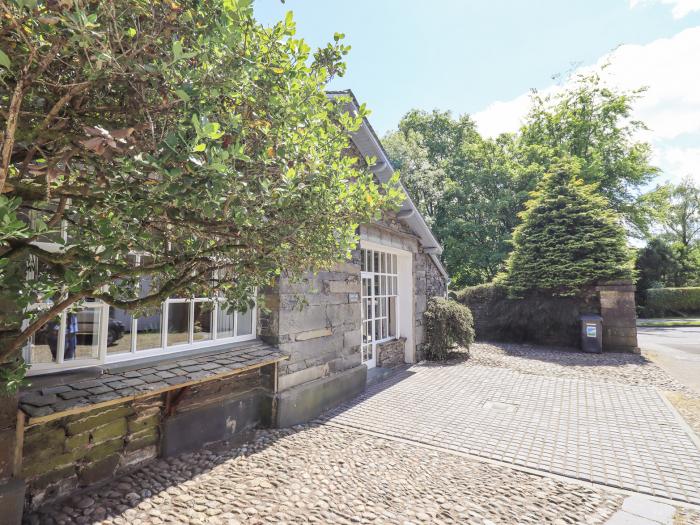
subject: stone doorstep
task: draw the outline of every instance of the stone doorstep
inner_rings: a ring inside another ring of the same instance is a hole
[[[640,495],[636,495],[625,498],[622,506],[604,525],[673,525],[676,509],[671,505],[659,502]]]
[[[183,356],[180,361],[157,364],[152,361],[145,363],[140,367],[133,366],[108,371],[98,378],[84,378],[67,384],[58,377],[56,383],[61,388],[55,388],[43,379],[41,388],[26,390],[20,393],[19,406],[28,417],[26,424],[31,425],[43,423],[70,415],[152,396],[172,390],[233,376],[252,369],[278,363],[290,357],[279,350],[255,339],[246,345],[239,345],[227,351],[220,350],[208,355]],[[210,362],[197,362],[195,358],[202,361],[209,357],[213,361],[224,359],[232,361],[226,368]],[[154,379],[154,370],[163,365],[167,366],[167,373],[160,376],[158,381],[148,382]],[[163,379],[164,375],[171,376]]]

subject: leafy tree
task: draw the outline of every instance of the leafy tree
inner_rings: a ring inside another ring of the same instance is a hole
[[[12,357],[46,321],[90,296],[120,308],[142,312],[172,295],[193,296],[220,294],[228,304],[245,309],[255,288],[267,284],[284,270],[294,274],[326,267],[346,256],[356,241],[356,227],[399,199],[394,186],[378,187],[369,172],[342,154],[362,115],[353,118],[325,96],[325,86],[332,77],[344,73],[343,57],[348,51],[337,34],[334,42],[313,53],[303,40],[296,38],[292,15],[267,29],[254,20],[250,0],[151,2],[144,0],[116,0],[109,2],[60,2],[17,0],[0,3],[3,21],[0,39],[0,123],[3,130],[0,183],[0,362]],[[143,275],[151,277],[152,289],[140,298],[134,289]],[[141,266],[135,267],[128,256],[133,252],[150,254]],[[34,278],[27,280],[27,263]]]
[[[572,87],[554,95],[544,97],[534,92],[532,99],[532,108],[521,130],[521,160],[523,167],[536,174],[546,172],[562,158],[576,158],[580,164],[580,177],[585,183],[597,185],[599,191],[616,211],[621,214],[629,226],[638,233],[645,231],[649,220],[643,213],[644,209],[638,205],[638,190],[658,173],[658,169],[650,165],[650,144],[639,142],[635,137],[640,130],[646,129],[643,123],[632,119],[633,104],[643,93],[643,89],[630,92],[619,92],[605,86],[597,74],[577,76]]]
[[[477,132],[473,121],[467,116],[455,118],[448,113],[435,111],[431,113],[413,110],[401,120],[398,131],[388,134],[383,141],[394,167],[400,169],[403,183],[445,248],[444,259],[455,286],[479,283],[491,279],[500,270],[510,248],[508,242],[517,220],[517,211],[526,197],[511,161],[514,142],[512,137],[504,136],[496,140],[483,139]]]
[[[643,196],[643,200],[648,209],[652,209],[655,220],[656,237],[651,237],[652,241],[657,238],[667,246],[668,250],[673,251],[673,257],[678,267],[663,283],[669,286],[686,286],[700,281],[700,187],[689,177],[677,185],[667,184],[659,187]]]
[[[451,163],[449,171],[451,178],[446,183],[434,229],[445,247],[444,258],[456,287],[491,281],[503,268],[503,264],[511,249],[510,241],[512,232],[518,221],[517,214],[521,209],[527,195],[528,181],[520,178],[518,166],[513,161],[514,140],[512,136],[504,135],[495,140],[479,138],[463,145]]]
[[[645,290],[654,287],[669,287],[681,286],[686,283],[679,283],[678,279],[682,266],[678,259],[678,255],[671,245],[666,242],[659,236],[650,240],[645,247],[638,250],[636,262],[636,268],[638,277],[637,286],[637,290]]]
[[[400,171],[403,184],[411,196],[417,207],[431,227],[437,214],[437,209],[443,197],[446,180],[444,169],[429,159],[429,154],[422,137],[418,132],[410,130],[405,134],[399,131],[387,134],[382,142],[391,160],[393,167]]]
[[[636,193],[658,171],[649,164],[649,145],[636,141],[635,135],[644,125],[630,119],[632,106],[642,91],[628,93],[615,91],[604,86],[598,77],[594,75],[577,77],[572,87],[554,96],[544,97],[535,93],[532,98],[532,109],[519,133],[488,140],[480,136],[473,121],[467,115],[456,118],[446,112],[412,110],[400,122],[398,131],[388,135],[385,143],[392,162],[401,167],[404,184],[422,212],[426,215],[444,249],[444,260],[456,287],[487,282],[502,270],[511,248],[511,235],[526,201],[545,173],[565,159],[576,159],[580,167],[580,177],[584,182],[597,185],[597,190],[624,219],[630,230],[637,234],[648,233],[651,207],[643,205]]]
[[[552,166],[551,171],[545,174],[521,216],[522,222],[515,230],[513,237],[514,248],[508,260],[508,268],[505,282],[511,295],[520,296],[533,292],[562,296],[576,295],[582,289],[597,282],[631,278],[633,274],[625,232],[616,213],[610,209],[608,202],[600,195],[596,185],[584,183],[580,177],[582,163],[576,159],[568,159]]]

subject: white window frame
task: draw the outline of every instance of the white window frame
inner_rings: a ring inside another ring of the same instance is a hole
[[[400,291],[399,260],[399,252],[383,247],[364,244],[360,245],[361,269],[361,306],[362,310],[361,319],[361,359],[369,368],[376,366],[377,350],[377,345],[399,338],[401,333],[401,323],[399,303],[401,295]],[[391,328],[390,320],[391,298],[394,298],[394,335],[387,335]],[[380,321],[380,327],[382,320],[386,320],[387,332],[386,336],[381,328],[379,338],[375,338],[376,332],[376,323]],[[382,315],[376,315],[377,308],[381,309],[382,300],[386,300],[387,311]],[[366,295],[365,280],[370,280],[372,294]],[[374,253],[378,254],[379,269],[374,267]],[[379,294],[376,293],[376,281],[378,277],[380,287]],[[371,337],[364,341],[364,334],[371,330]],[[371,318],[367,318],[367,308],[371,309]],[[382,280],[386,282],[382,291]],[[369,351],[371,347],[371,356]]]
[[[23,357],[30,367],[27,375],[37,375],[46,373],[128,361],[132,361],[160,356],[166,357],[171,354],[198,350],[238,342],[253,340],[257,338],[257,304],[253,305],[251,311],[251,334],[238,336],[238,315],[244,312],[232,311],[233,319],[233,336],[218,339],[218,318],[222,308],[222,301],[215,297],[199,297],[195,298],[168,298],[160,304],[160,347],[136,350],[138,318],[131,316],[130,345],[129,351],[111,354],[108,353],[109,305],[101,301],[83,301],[77,306],[100,309],[100,331],[98,345],[98,354],[95,358],[64,360],[66,326],[68,309],[57,315],[60,323],[58,336],[56,361],[37,363],[31,363],[32,346],[34,341],[34,335],[23,350]],[[169,305],[176,303],[189,303],[188,342],[168,346],[167,340],[168,332],[168,317]],[[194,309],[197,302],[214,302],[213,307],[210,311],[211,319],[211,338],[194,342]],[[136,254],[136,264],[140,263],[141,254]],[[41,243],[43,248],[49,248],[51,244]],[[33,278],[30,271],[27,278]]]

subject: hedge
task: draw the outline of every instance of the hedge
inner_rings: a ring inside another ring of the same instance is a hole
[[[468,308],[455,301],[433,296],[429,301],[424,315],[426,336],[426,357],[430,360],[442,360],[446,359],[450,351],[456,344],[468,349],[474,339],[474,331],[472,314]]]
[[[695,314],[700,313],[700,287],[685,287],[683,288],[653,288],[646,291],[645,315],[652,316],[680,315]]]

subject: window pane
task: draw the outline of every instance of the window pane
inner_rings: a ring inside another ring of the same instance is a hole
[[[58,316],[43,326],[35,333],[31,347],[31,351],[30,358],[32,363],[47,363],[56,361],[57,355],[58,338],[60,326],[60,316]]]
[[[160,311],[150,316],[142,317],[137,319],[136,351],[156,348],[160,348],[162,346],[161,335],[161,326],[162,322],[161,317],[161,313]]]
[[[388,335],[393,337],[397,335],[396,328],[396,298],[392,296],[389,300],[388,314],[389,322],[389,333]]]
[[[111,307],[109,309],[109,316],[107,342],[107,354],[114,354],[128,352],[131,350],[131,335],[132,317],[129,312]]]
[[[380,286],[379,281],[380,277],[377,275],[375,275],[374,278],[374,295],[380,295]]]
[[[360,253],[361,271],[365,271],[366,266],[365,262],[366,256],[366,251],[362,249],[361,248]]]
[[[78,312],[66,314],[66,330],[64,356],[64,361],[75,359],[84,359],[97,358],[99,355],[99,351],[101,327],[101,318],[102,308],[86,308]]]
[[[237,320],[237,336],[251,335],[253,333],[252,320],[252,309],[249,309],[246,313],[236,312]]]
[[[219,309],[217,319],[217,339],[235,337],[234,326],[234,314],[231,310],[229,313],[223,305]]]
[[[189,339],[189,311],[190,307],[189,302],[178,302],[174,303],[168,303],[168,319],[167,346],[174,346],[188,343]]]
[[[194,303],[194,318],[193,341],[199,341],[212,339],[212,330],[211,323],[212,313],[211,309],[212,305],[208,302],[203,302],[199,301]]]
[[[398,273],[397,258],[397,256],[396,255],[392,255],[392,263],[393,273],[396,274]]]
[[[373,252],[373,267],[371,271],[375,272],[379,272],[379,267],[380,269],[379,262],[379,252]]]

